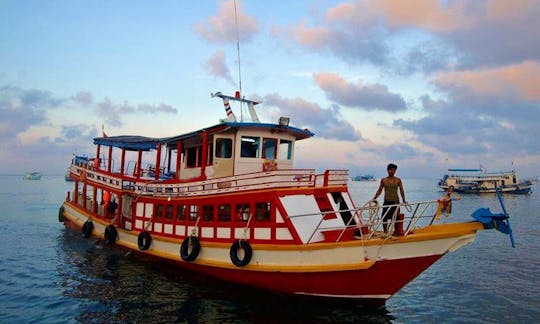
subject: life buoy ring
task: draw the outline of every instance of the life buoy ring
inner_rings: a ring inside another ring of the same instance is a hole
[[[92,221],[90,220],[88,220],[83,224],[82,229],[82,233],[85,238],[86,238],[90,237],[94,229],[94,225]]]
[[[271,159],[265,159],[265,161],[263,163],[263,171],[265,172],[269,171],[273,171],[277,169],[277,161],[276,163],[275,159],[269,160]]]
[[[186,238],[182,243],[180,249],[180,254],[181,258],[185,261],[190,262],[194,261],[198,256],[200,252],[201,246],[198,237],[196,236],[191,235]]]
[[[250,262],[252,257],[253,251],[250,245],[247,241],[243,240],[238,240],[233,243],[230,249],[230,257],[233,264],[239,267],[247,266],[246,265]],[[244,256],[241,260],[239,256],[238,257],[238,252],[241,248],[244,252]]]
[[[58,219],[60,223],[64,222],[65,219],[64,214],[64,210],[65,210],[63,206],[62,205],[59,209],[58,215]]]
[[[152,240],[152,238],[149,232],[147,231],[142,231],[138,236],[138,245],[139,249],[143,251],[148,250],[151,244]]]
[[[112,224],[107,225],[104,232],[104,240],[105,240],[107,244],[113,244],[116,242],[118,235],[118,233],[114,225]]]

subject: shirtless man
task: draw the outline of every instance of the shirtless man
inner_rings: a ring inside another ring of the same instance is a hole
[[[388,177],[382,178],[379,187],[373,199],[376,200],[382,192],[384,187],[384,201],[383,206],[393,205],[397,205],[400,203],[398,195],[398,187],[403,203],[403,204],[407,204],[403,187],[401,179],[395,176],[397,165],[391,163],[387,167]],[[390,222],[393,216],[396,212],[399,213],[399,209],[398,206],[394,206],[390,207],[383,207],[383,226],[385,233],[387,230],[387,223]]]

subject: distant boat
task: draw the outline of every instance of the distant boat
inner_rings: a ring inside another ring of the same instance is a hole
[[[74,180],[70,175],[70,169],[69,167],[65,175],[65,181],[69,182],[73,182]]]
[[[356,176],[353,178],[351,179],[354,181],[377,181],[377,179],[372,175],[366,174],[368,175],[362,175]]]
[[[24,179],[29,180],[40,180],[42,176],[43,175],[39,172],[29,172],[31,173],[27,173],[24,175]]]
[[[478,169],[447,169],[452,173],[444,175],[443,179],[440,179],[438,184],[440,188],[444,189],[453,186],[455,192],[466,193],[495,193],[497,188],[503,193],[528,194],[532,192],[533,181],[529,180],[521,181],[520,180],[516,171],[498,172],[488,173],[482,168]]]

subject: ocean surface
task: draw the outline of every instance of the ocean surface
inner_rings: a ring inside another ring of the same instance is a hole
[[[506,195],[505,199],[516,241],[516,248],[512,249],[507,236],[494,231],[481,231],[475,242],[445,256],[390,299],[384,307],[365,306],[352,303],[279,295],[258,290],[240,287],[170,267],[104,244],[99,239],[83,239],[79,232],[66,229],[58,220],[58,209],[73,184],[65,182],[63,176],[45,176],[39,181],[22,180],[22,176],[0,176],[0,323],[161,323],[184,322],[192,323],[271,322],[335,323],[340,322],[419,323],[423,322],[466,323],[540,323],[540,195],[535,192],[530,195]],[[496,195],[467,195],[453,205],[452,220],[469,220],[471,212],[480,207],[490,207],[495,213],[500,210]],[[440,195],[434,181],[403,179],[408,201],[437,199]],[[373,196],[378,182],[351,182],[350,190],[358,206]]]

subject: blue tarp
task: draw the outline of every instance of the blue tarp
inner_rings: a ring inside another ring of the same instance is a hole
[[[94,139],[94,144],[99,145],[110,146],[124,149],[134,151],[142,150],[145,151],[156,149],[157,145],[160,141],[158,138],[152,138],[140,136],[129,136],[121,135],[123,136],[99,137]]]

